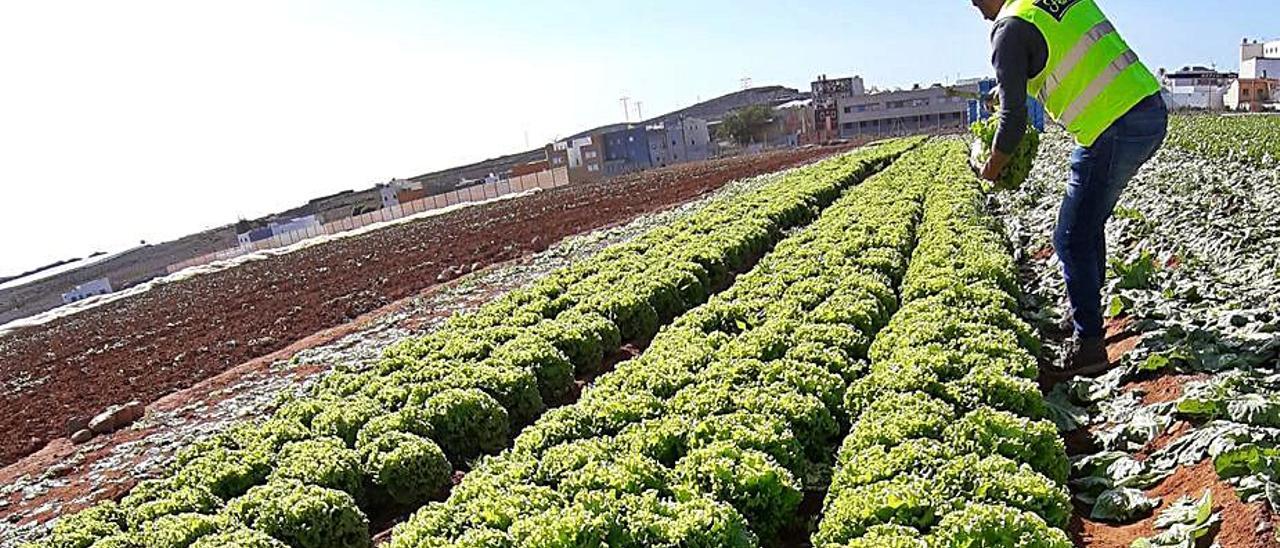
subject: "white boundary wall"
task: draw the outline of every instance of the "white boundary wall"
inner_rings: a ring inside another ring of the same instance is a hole
[[[277,235],[273,237],[234,248],[200,256],[168,266],[167,270],[170,274],[189,268],[232,259],[240,256],[265,250],[287,247],[311,239],[357,230],[370,225],[387,222],[427,212],[454,207],[459,205],[487,201],[508,195],[526,192],[536,189],[548,190],[569,185],[568,169],[564,167],[497,182],[487,183],[400,204],[357,216],[345,218],[329,223]]]

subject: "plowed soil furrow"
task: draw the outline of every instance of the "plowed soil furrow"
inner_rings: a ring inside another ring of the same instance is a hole
[[[68,420],[88,417],[109,406],[133,400],[150,402],[245,362],[274,352],[315,332],[348,322],[357,316],[437,285],[437,274],[452,266],[491,265],[541,250],[564,237],[623,222],[694,199],[734,180],[781,170],[845,150],[828,148],[787,151],[669,168],[593,184],[571,186],[518,199],[478,206],[341,240],[161,286],[145,293],[0,338],[0,386],[14,386],[22,379],[42,379],[31,387],[4,394],[0,401],[0,466],[11,463],[66,434]]]

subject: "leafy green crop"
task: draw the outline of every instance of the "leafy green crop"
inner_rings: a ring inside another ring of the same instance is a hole
[[[730,288],[682,316],[658,333],[645,353],[599,378],[575,404],[549,411],[518,436],[512,450],[480,462],[444,503],[428,505],[394,532],[392,546],[466,545],[480,536],[493,546],[756,546],[795,526],[804,487],[822,485],[836,444],[848,420],[843,408],[845,388],[862,368],[874,333],[884,326],[897,308],[896,287],[904,272],[923,207],[924,184],[914,174],[937,163],[936,149],[912,153],[843,196],[808,228],[785,239]],[[760,251],[767,231],[747,239],[728,257],[726,269]],[[837,169],[823,177],[842,177]]]
[[[190,546],[193,548],[226,548],[230,547],[245,548],[287,548],[287,545],[263,533],[245,528],[231,528],[233,529],[202,537]]]
[[[206,489],[199,487],[177,487],[172,480],[150,480],[139,483],[121,502],[120,507],[125,513],[127,523],[134,529],[147,522],[169,515],[185,513],[202,513],[209,514],[216,513],[222,506],[222,501]]]
[[[1040,144],[1040,133],[1035,129],[1028,126],[1024,137],[1011,157],[1010,162],[995,183],[995,189],[1000,190],[1011,190],[1019,188],[1027,179],[1032,169]],[[971,125],[971,132],[980,145],[982,151],[978,161],[984,163],[990,158],[1000,123],[1000,118],[993,116],[986,120],[978,121]]]
[[[1151,538],[1144,538],[1133,541],[1132,548],[1180,548],[1196,546],[1200,539],[1209,534],[1221,521],[1220,517],[1213,512],[1213,500],[1211,491],[1207,490],[1198,501],[1187,496],[1180,499],[1160,513],[1155,519],[1155,528],[1162,531]]]
[[[516,444],[522,457],[531,459],[556,446],[596,436],[618,436],[629,427],[665,414],[664,402],[694,383],[707,383],[681,340],[651,346],[688,357],[653,375],[639,372],[617,375],[619,385],[655,387],[654,392],[601,388],[588,391],[577,405],[547,413],[575,395],[575,375],[590,374],[626,342],[644,343],[710,298],[799,227],[810,223],[848,188],[924,140],[912,139],[884,144],[789,172],[775,183],[710,203],[697,212],[552,274],[469,313],[455,315],[434,333],[397,342],[368,370],[341,369],[316,383],[307,395],[284,402],[270,419],[241,423],[181,451],[165,484],[174,490],[143,496],[124,513],[86,513],[87,524],[51,537],[51,545],[87,545],[109,537],[134,535],[166,516],[194,512],[217,513],[292,546],[365,546],[369,535],[361,508],[388,500],[411,507],[439,497],[449,468],[476,461],[477,470],[488,470],[483,457],[511,444],[511,435],[538,421]],[[690,409],[759,410],[790,421],[785,429],[801,450],[794,463],[821,459],[840,431],[841,376],[855,371],[871,340],[865,328],[889,317],[880,299],[894,294],[888,289],[839,288],[840,273],[905,272],[911,210],[887,217],[884,234],[862,233],[899,254],[876,254],[875,268],[862,269],[853,261],[841,262],[824,283],[834,292],[853,296],[866,313],[845,323],[833,314],[779,333],[778,351],[808,345],[811,351],[795,354],[796,375],[777,366],[759,372],[770,380],[744,391],[721,386],[713,397],[686,397]],[[620,507],[603,500],[583,508],[593,516],[613,515],[639,503],[647,512],[629,520],[623,529],[648,543],[720,546],[749,545],[754,537],[737,510],[703,492],[676,500],[630,500]],[[459,545],[496,545],[519,520],[564,507],[569,501],[511,477],[492,484],[473,471],[476,497],[464,486],[454,490],[479,519],[453,525]],[[673,482],[649,466],[672,466],[694,448],[671,445],[663,463],[642,455],[594,463],[564,485],[595,495],[601,486],[664,485],[670,496]],[[780,302],[792,297],[797,315],[822,303],[803,285],[787,296],[788,285],[773,285],[757,298]],[[842,225],[900,199],[895,193],[882,188],[868,205],[837,208]],[[834,253],[834,241],[806,240],[789,251],[796,260],[815,243]],[[789,443],[758,439],[745,450],[776,449]],[[696,449],[723,442],[709,425]],[[683,485],[713,486],[694,473]],[[707,341],[707,334],[671,329]],[[844,370],[829,371],[827,364],[843,364]],[[813,347],[835,345],[830,352]]]
[[[1121,289],[1151,289],[1155,283],[1155,277],[1159,269],[1154,257],[1150,251],[1144,250],[1137,256],[1128,261],[1116,259],[1112,259],[1110,267],[1113,275],[1118,278],[1117,287]]]
[[[357,453],[345,445],[340,439],[322,437],[311,440],[292,443],[284,447],[277,458],[276,468],[267,481],[298,480],[305,484],[318,486],[341,491],[360,501],[363,497],[363,493],[361,461]]]
[[[247,494],[231,502],[224,513],[226,517],[267,534],[297,548],[363,548],[371,545],[367,519],[356,505],[355,500],[346,493],[300,482],[296,480],[278,480],[249,490]]]
[[[372,442],[360,447],[360,452],[366,476],[373,478],[373,483],[386,491],[393,501],[403,506],[417,506],[443,496],[449,487],[452,468],[443,451],[429,439],[406,432],[392,431],[382,435]]]
[[[225,521],[216,517],[198,514],[180,514],[164,516],[144,524],[139,533],[134,534],[139,546],[159,548],[186,548],[200,538],[210,535],[225,527]]]
[[[51,534],[42,545],[51,548],[88,548],[100,539],[123,533],[126,526],[126,516],[116,503],[108,501],[91,507],[78,513],[60,519],[53,528]]]
[[[870,374],[850,384],[843,403],[854,424],[842,447],[823,516],[812,542],[818,546],[990,546],[1065,547],[1072,545],[1063,530],[1072,511],[1064,484],[1070,467],[1055,425],[1042,419],[1049,412],[1034,382],[1039,345],[1032,330],[1017,317],[1017,270],[1002,237],[982,207],[980,184],[965,168],[963,149],[953,142],[926,193],[924,216],[902,288],[903,304],[870,347]]]
[[[359,431],[371,420],[385,413],[378,402],[372,399],[355,397],[344,400],[341,405],[324,405],[319,413],[314,416],[310,425],[312,431],[318,436],[330,436],[343,440],[347,446],[354,446]]]
[[[1271,115],[1228,116],[1206,115],[1175,115],[1170,117],[1170,130],[1168,142],[1172,146],[1207,157],[1235,160],[1261,164],[1273,163],[1280,158],[1280,117]]]
[[[461,465],[483,454],[496,453],[504,447],[509,436],[509,420],[506,410],[493,398],[479,390],[455,390],[443,391],[426,401],[423,408],[423,418],[430,428],[431,436],[445,452],[451,462]]]
[[[754,450],[737,447],[732,441],[724,441],[692,451],[675,465],[674,490],[678,498],[695,498],[704,493],[729,504],[740,511],[758,534],[766,538],[772,537],[790,523],[803,497],[800,485],[791,472],[781,466],[769,456]]]

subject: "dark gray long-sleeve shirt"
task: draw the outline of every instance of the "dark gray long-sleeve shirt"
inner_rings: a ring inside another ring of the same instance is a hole
[[[993,58],[992,63],[996,73],[1000,95],[1001,123],[997,133],[995,148],[1007,154],[1012,154],[1026,133],[1027,121],[1027,83],[1045,69],[1049,55],[1047,43],[1043,35],[1031,22],[1015,17],[1006,17],[995,24],[992,35]]]

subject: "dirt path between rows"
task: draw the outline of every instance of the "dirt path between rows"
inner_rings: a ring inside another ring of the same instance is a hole
[[[380,230],[160,286],[151,291],[0,338],[0,439],[0,465],[11,463],[67,435],[67,422],[88,417],[110,406],[133,400],[149,403],[241,364],[274,353],[308,336],[437,285],[437,274],[450,267],[485,267],[540,251],[565,237],[624,222],[698,198],[732,181],[804,164],[846,149],[821,148],[778,152],[678,166],[592,184],[567,187],[512,200],[491,203]]]
[[[1211,461],[1206,461],[1193,466],[1179,467],[1174,474],[1144,492],[1149,497],[1161,499],[1162,505],[1148,517],[1133,523],[1117,524],[1088,519],[1089,508],[1080,505],[1067,530],[1077,546],[1089,548],[1129,548],[1135,540],[1156,536],[1155,519],[1161,510],[1182,497],[1199,498],[1207,491],[1212,493],[1213,509],[1223,521],[1205,538],[1224,548],[1278,548],[1280,544],[1274,537],[1274,518],[1263,503],[1246,503],[1237,496],[1234,488],[1220,479]],[[1142,395],[1142,405],[1148,405],[1176,401],[1188,383],[1202,379],[1203,375],[1162,374],[1128,383],[1121,389]],[[1141,336],[1132,331],[1133,321],[1125,320],[1108,322],[1108,355],[1116,363],[1140,344]],[[1174,442],[1192,430],[1190,423],[1177,421],[1134,456],[1141,460]],[[1083,429],[1066,434],[1069,454],[1086,454],[1096,451],[1090,430]]]
[[[1089,519],[1090,507],[1076,502],[1075,513],[1067,530],[1074,544],[1083,548],[1129,548],[1136,539],[1153,537],[1157,532],[1154,526],[1155,518],[1163,508],[1184,496],[1199,499],[1207,490],[1212,493],[1214,508],[1223,521],[1205,538],[1223,548],[1280,548],[1280,543],[1274,539],[1274,518],[1263,503],[1247,503],[1240,500],[1233,487],[1219,478],[1211,462],[1206,461],[1195,466],[1181,467],[1171,476],[1144,492],[1147,496],[1161,499],[1163,505],[1146,518],[1132,523],[1118,524]],[[1204,375],[1159,374],[1141,378],[1125,384],[1121,390],[1138,394],[1144,406],[1174,401],[1181,397],[1183,388],[1190,382],[1204,379]],[[1142,343],[1142,335],[1135,330],[1136,322],[1131,316],[1107,320],[1107,352],[1112,363],[1119,363]],[[1093,454],[1100,450],[1094,437],[1097,425],[1062,434],[1070,456]],[[1192,431],[1192,425],[1179,420],[1134,456],[1141,460]],[[1050,345],[1062,345],[1068,335],[1057,327],[1041,325],[1041,337]],[[1043,373],[1039,382],[1046,395],[1057,382],[1067,380]],[[1028,256],[1029,261],[1046,262],[1054,255],[1051,248]],[[1031,264],[1024,264],[1022,276],[1026,279]]]

